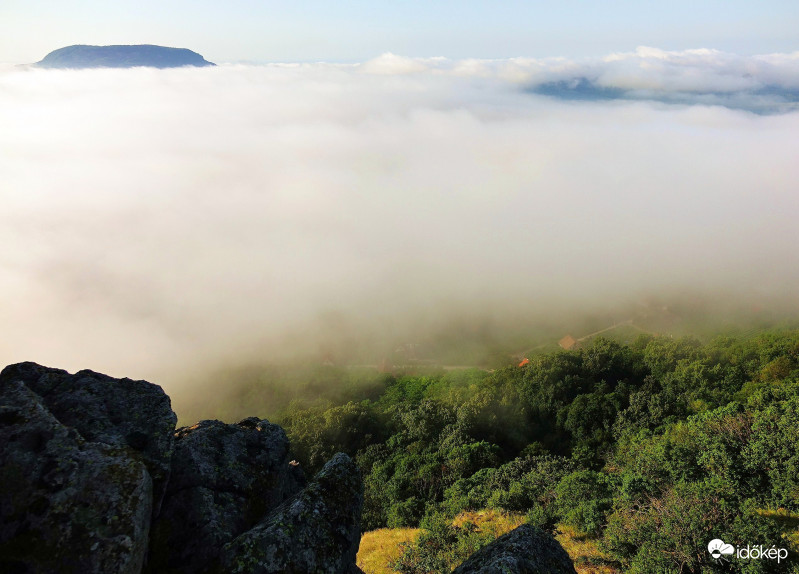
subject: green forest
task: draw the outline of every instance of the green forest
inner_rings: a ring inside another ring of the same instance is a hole
[[[317,372],[316,384],[336,380],[339,391],[311,404],[297,399],[273,418],[285,428],[297,459],[310,474],[338,451],[354,456],[362,470],[365,486],[363,529],[423,527],[422,533],[391,566],[400,573],[447,572],[472,551],[491,540],[471,524],[452,525],[461,512],[488,509],[524,514],[527,521],[551,532],[569,526],[597,544],[619,572],[788,572],[794,563],[799,506],[799,330],[765,332],[748,338],[719,337],[703,343],[694,338],[641,335],[628,345],[599,337],[583,348],[531,356],[529,363],[492,370],[470,369],[414,374],[385,374],[365,382],[346,369],[332,366]],[[712,539],[790,551],[789,559],[715,560],[706,549]],[[251,406],[258,403],[259,385],[252,384],[242,400]]]

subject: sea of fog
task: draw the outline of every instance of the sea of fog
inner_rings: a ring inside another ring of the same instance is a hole
[[[30,360],[71,370],[84,368],[171,385],[185,369],[276,356],[298,346],[313,353],[322,338],[336,339],[341,321],[363,327],[363,337],[396,337],[463,313],[523,310],[553,315],[665,291],[691,292],[749,302],[788,300],[798,287],[799,153],[799,53],[744,57],[707,50],[671,52],[644,48],[589,60],[482,60],[410,59],[388,54],[358,65],[315,64],[229,65],[201,69],[49,70],[5,65],[0,75],[0,364]]]

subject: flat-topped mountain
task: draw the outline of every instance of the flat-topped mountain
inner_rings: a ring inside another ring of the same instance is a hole
[[[201,55],[188,49],[167,47],[152,45],[116,45],[104,46],[74,45],[55,50],[46,55],[36,66],[46,68],[119,68],[144,67],[167,68],[189,66],[213,66],[214,64],[205,60]]]

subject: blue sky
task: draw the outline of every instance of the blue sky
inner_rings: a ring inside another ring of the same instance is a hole
[[[362,61],[386,52],[412,56],[442,56],[457,58],[553,57],[584,57],[631,50],[642,44],[670,50],[711,48],[745,55],[799,50],[799,3],[794,0],[697,0],[596,2],[583,0],[490,2],[477,0],[438,0],[391,2],[356,0],[325,2],[317,0],[270,1],[230,0],[225,2],[202,0],[125,0],[112,2],[96,0],[3,0],[0,4],[0,62],[35,62],[53,49],[72,44],[152,43],[192,48],[216,62],[249,61]]]

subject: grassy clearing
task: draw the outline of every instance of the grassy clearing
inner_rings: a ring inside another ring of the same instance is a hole
[[[366,532],[362,536],[356,560],[357,565],[367,574],[396,574],[388,565],[390,562],[397,559],[402,552],[401,543],[411,543],[419,533],[421,529],[409,528],[387,529],[387,528]]]
[[[620,574],[621,570],[613,563],[611,557],[601,551],[598,546],[597,540],[587,536],[573,528],[559,523],[557,527],[557,533],[555,537],[569,555],[573,562],[578,574]]]
[[[367,574],[397,574],[387,565],[392,561],[396,560],[402,552],[401,543],[412,543],[419,533],[421,529],[405,528],[399,529],[380,529],[364,533],[362,537],[356,561],[358,566]],[[473,512],[463,512],[453,520],[453,525],[460,526],[468,522],[474,524],[479,531],[488,532],[495,538],[500,536],[512,530],[524,522],[524,515],[505,513],[493,510],[484,510]]]
[[[522,514],[503,512],[489,509],[478,511],[462,512],[453,521],[453,525],[458,527],[469,522],[475,525],[479,531],[489,533],[496,538],[516,528],[525,522],[525,516]]]

